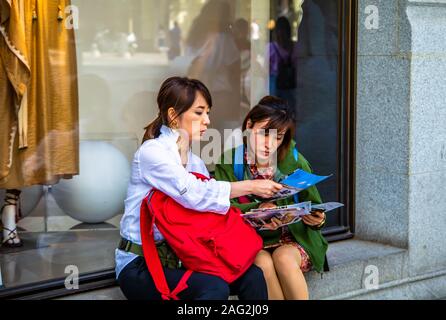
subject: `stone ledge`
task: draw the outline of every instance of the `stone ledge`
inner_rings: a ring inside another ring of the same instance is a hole
[[[343,299],[362,300],[442,300],[446,300],[446,268],[444,270],[415,277],[411,277],[387,283],[381,286],[376,290],[360,290],[355,292],[351,292],[345,295],[331,297],[330,299],[339,300]]]
[[[409,300],[432,299],[437,300],[446,298],[446,265],[442,270],[413,276],[409,274],[408,251],[403,249],[377,243],[358,240],[350,240],[331,245],[328,253],[329,263],[331,258],[331,271],[325,274],[322,281],[317,273],[308,274],[307,279],[312,299],[322,299],[339,300],[343,299],[364,300],[389,300],[398,299]],[[379,287],[375,289],[365,289],[364,280],[367,275],[364,268],[369,265],[377,266],[379,273]]]
[[[330,272],[324,273],[322,280],[320,274],[312,272],[307,275],[307,279],[311,297],[313,299],[324,299],[363,289],[363,282],[365,274],[365,267],[369,265],[374,265],[379,269],[380,284],[403,279],[405,275],[405,270],[406,250],[381,244],[353,239],[345,241],[334,243],[329,246],[328,258],[330,266]],[[105,289],[69,296],[61,299],[70,300],[123,300],[125,298],[118,287]],[[231,297],[232,301],[236,297]]]
[[[115,287],[113,287],[104,289],[96,290],[79,294],[76,294],[56,299],[57,300],[127,300],[118,286]]]
[[[311,299],[324,299],[354,291],[359,290],[364,288],[364,283],[365,277],[370,273],[366,273],[366,266],[374,266],[378,269],[379,283],[382,284],[400,279],[405,276],[405,270],[407,255],[407,250],[377,243],[353,239],[331,244],[327,255],[330,267],[330,271],[321,275],[315,272],[311,272],[306,276]]]

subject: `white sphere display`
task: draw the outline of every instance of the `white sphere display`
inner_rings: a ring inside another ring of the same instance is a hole
[[[28,187],[21,189],[20,200],[20,205],[22,217],[23,219],[27,216],[35,209],[43,195],[43,186],[39,185]],[[0,192],[0,209],[4,204],[6,190],[2,189]]]
[[[59,207],[68,215],[74,219],[86,223],[94,224],[104,222],[123,212],[125,198],[130,175],[130,166],[128,161],[124,154],[115,147],[109,143],[100,141],[82,141],[80,145],[80,175],[75,177],[71,180],[63,180],[58,184],[53,186],[51,191],[54,198]]]

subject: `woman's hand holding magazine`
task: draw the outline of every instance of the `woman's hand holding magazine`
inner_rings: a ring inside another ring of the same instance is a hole
[[[308,225],[316,224],[317,220],[326,212],[334,210],[343,206],[343,204],[334,202],[320,205],[312,205],[311,202],[304,202],[302,203],[280,207],[264,209],[255,209],[247,213],[242,215],[249,224],[260,231],[267,230],[276,230],[284,226],[300,222],[304,216],[306,221]]]

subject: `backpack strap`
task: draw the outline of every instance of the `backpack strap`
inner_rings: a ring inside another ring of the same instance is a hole
[[[234,174],[238,181],[243,181],[244,177],[244,144],[241,145],[235,149],[235,153],[233,167]],[[299,153],[296,145],[294,149],[293,150],[293,154],[296,162],[298,162],[299,158]]]
[[[296,162],[298,162],[299,158],[299,153],[297,148],[297,144],[293,151],[294,157]]]
[[[294,149],[293,150],[294,157],[296,162],[298,162],[299,158],[299,154],[297,146],[297,144],[296,144]],[[299,203],[299,199],[298,194],[295,194],[294,196],[294,200],[296,204]]]
[[[176,288],[172,291],[170,289],[167,283],[162,265],[157,251],[153,233],[153,227],[155,222],[156,216],[151,203],[151,200],[155,191],[153,189],[146,198],[142,202],[140,210],[140,224],[142,247],[145,261],[157,289],[160,293],[163,300],[179,300],[178,294],[188,287],[186,283],[192,274],[192,270],[187,270],[179,282]]]
[[[234,174],[238,181],[243,181],[244,179],[244,150],[244,144],[241,145],[235,149],[235,153],[233,166]]]

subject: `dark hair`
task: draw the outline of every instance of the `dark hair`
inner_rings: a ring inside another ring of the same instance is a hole
[[[178,117],[190,109],[195,101],[198,92],[202,94],[210,108],[212,107],[212,99],[209,91],[205,85],[201,81],[184,77],[171,77],[164,81],[158,94],[157,101],[159,113],[156,119],[145,128],[146,131],[142,142],[156,138],[160,135],[160,130],[163,125],[169,126],[176,119],[169,119],[168,112],[169,108],[174,108],[177,116]]]
[[[224,0],[209,0],[202,8],[199,15],[195,18],[193,22],[186,40],[186,44],[191,47],[196,49],[202,47],[207,40],[207,36],[211,33],[215,32],[220,33],[229,33],[231,24],[231,8],[228,2]]]
[[[287,18],[282,16],[278,18],[276,22],[275,33],[277,43],[283,48],[287,50],[290,50],[292,46],[292,38],[291,25],[288,19]]]
[[[278,158],[280,162],[285,158],[289,150],[292,138],[293,138],[295,130],[295,119],[292,111],[286,101],[280,98],[272,96],[266,96],[250,111],[244,120],[242,129],[243,133],[247,128],[249,119],[254,126],[256,123],[268,120],[267,124],[264,128],[267,133],[270,130],[275,129],[279,131],[286,129],[286,132],[282,143],[278,149]]]

